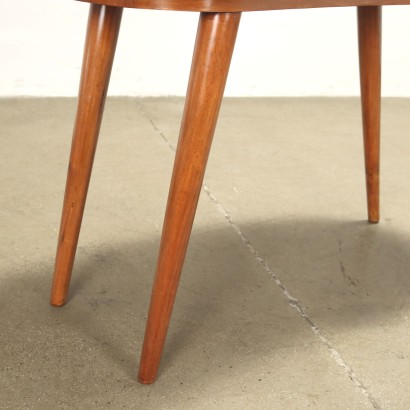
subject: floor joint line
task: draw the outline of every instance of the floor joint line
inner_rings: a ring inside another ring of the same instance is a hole
[[[308,324],[315,336],[318,338],[320,342],[326,346],[331,356],[340,367],[346,372],[348,376],[358,389],[365,395],[376,410],[381,410],[381,407],[355,373],[353,369],[344,361],[340,354],[332,344],[321,332],[319,328],[308,315],[304,307],[299,300],[291,295],[282,282],[276,275],[270,267],[266,260],[262,258],[258,252],[244,235],[238,225],[234,223],[233,219],[212,193],[207,185],[203,185],[203,189],[219,211],[224,217],[238,235],[251,254],[253,254],[256,260],[264,269],[272,280],[280,289],[288,301],[289,305],[294,308],[297,312]]]
[[[287,300],[290,306],[295,309],[298,314],[303,318],[319,341],[327,348],[331,356],[338,366],[342,368],[354,384],[367,398],[375,410],[382,410],[382,408],[368,390],[355,373],[353,369],[344,360],[340,354],[332,344],[329,339],[322,334],[319,328],[308,315],[302,303],[289,292],[282,282],[273,271],[266,260],[261,257],[259,253],[244,235],[240,228],[233,220],[227,211],[212,193],[207,185],[203,183],[202,189],[213,203],[219,212],[223,215],[225,219],[240,238],[244,244],[255,258],[258,263],[262,266],[271,279],[279,288]],[[157,133],[173,152],[177,150],[161,130],[149,116],[141,106],[142,115],[149,121],[153,128]]]

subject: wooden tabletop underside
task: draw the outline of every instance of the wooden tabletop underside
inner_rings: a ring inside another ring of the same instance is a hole
[[[132,8],[167,10],[192,11],[203,12],[230,12],[253,11],[269,10],[292,9],[330,7],[359,6],[390,5],[406,5],[410,4],[410,0],[79,0],[87,2],[112,6]]]

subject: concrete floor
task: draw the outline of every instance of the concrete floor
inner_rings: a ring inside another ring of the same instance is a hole
[[[383,100],[381,224],[368,225],[366,215],[359,99],[226,99],[222,109],[158,380],[153,386],[142,386],[135,381],[169,181],[183,103],[181,98],[108,100],[74,270],[69,303],[61,309],[48,306],[49,292],[75,106],[74,99],[0,99],[0,399],[2,409],[344,409],[410,409],[410,220],[403,216],[410,214],[409,160],[410,100],[391,99]]]

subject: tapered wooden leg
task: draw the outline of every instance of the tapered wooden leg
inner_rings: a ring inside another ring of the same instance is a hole
[[[100,126],[120,25],[122,13],[122,8],[104,6],[92,4],[90,10],[84,54],[76,121],[74,131],[60,229],[51,297],[51,305],[60,306],[64,304],[67,296],[87,193]]]
[[[139,370],[139,382],[147,384],[152,383],[156,377],[175,298],[180,275],[194,218],[203,178],[226,81],[240,19],[240,13],[201,13],[184,112],[166,212],[156,273],[153,288]]]
[[[368,213],[368,221],[376,224],[379,220],[379,185],[380,141],[380,113],[381,91],[381,6],[362,6],[358,8],[358,27],[361,93],[365,162],[367,195]]]

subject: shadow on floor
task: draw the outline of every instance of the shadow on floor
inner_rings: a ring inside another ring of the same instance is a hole
[[[116,378],[133,383],[137,369],[138,353],[142,340],[159,241],[150,239],[139,243],[106,243],[95,248],[79,247],[69,302],[65,307],[57,309],[48,306],[52,259],[31,266],[29,261],[7,273],[0,288],[1,328],[0,342],[5,352],[2,360],[11,382],[23,383],[22,394],[34,380],[41,377],[58,392],[68,379],[81,393],[83,379],[95,378],[95,383],[109,383]],[[292,295],[300,301],[313,321],[321,326],[331,323],[333,331],[343,333],[354,327],[373,327],[397,320],[409,311],[410,277],[410,236],[391,229],[386,222],[376,226],[361,222],[346,222],[314,219],[283,222],[250,223],[241,227],[244,234]],[[234,231],[228,225],[225,229],[194,230],[162,363],[162,376],[195,366],[231,366],[257,357],[274,359],[275,350],[302,343],[312,343],[313,337],[307,324],[299,317],[276,285]],[[190,364],[185,361],[186,356],[196,357]],[[307,333],[311,339],[303,339]]]

